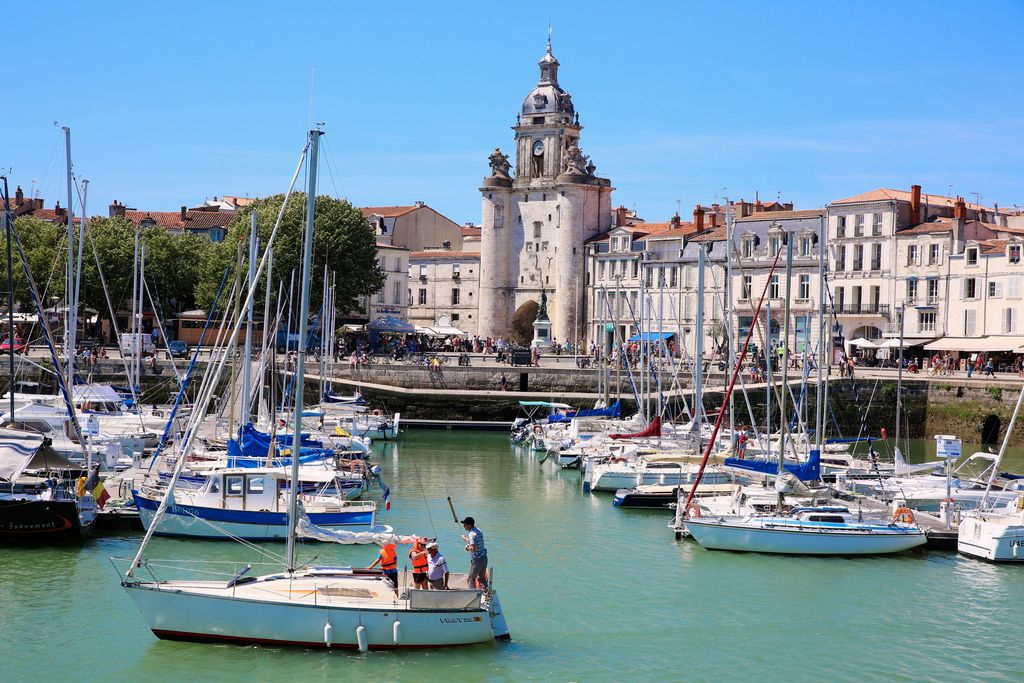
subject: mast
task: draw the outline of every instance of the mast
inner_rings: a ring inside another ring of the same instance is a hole
[[[270,306],[271,298],[273,250],[268,245],[267,254],[267,267],[265,297],[261,347],[261,355],[259,387],[259,395],[258,400],[260,413],[264,408],[264,390],[266,370],[269,366],[266,360],[269,352],[268,338],[270,315]]]
[[[74,302],[73,311],[73,317],[75,333],[72,337],[73,341],[77,340],[78,320],[78,313],[80,305],[80,297],[81,275],[84,236],[87,225],[86,211],[88,187],[89,180],[83,180],[80,199],[82,214],[79,234],[73,291]]]
[[[131,356],[130,361],[129,381],[133,388],[138,386],[138,379],[136,375],[136,357],[141,351],[141,346],[137,333],[137,310],[138,302],[136,294],[138,289],[138,269],[139,255],[140,225],[135,225],[132,274],[131,317],[129,328],[130,340],[129,348]]]
[[[766,340],[763,351],[765,360],[765,440],[765,451],[770,453],[772,432],[771,427],[771,401],[773,380],[772,367],[772,361],[776,351],[771,332],[771,298],[765,300],[765,308]],[[770,290],[772,275],[768,275],[767,286]]]
[[[138,304],[137,319],[137,331],[138,353],[135,361],[137,382],[141,379],[142,371],[142,352],[144,348],[142,325],[142,321],[144,305],[142,292],[145,275],[145,253],[146,249],[145,242],[141,240],[139,248],[139,252],[138,291],[132,295],[137,297]]]
[[[903,354],[904,316],[905,318],[905,302],[900,305],[899,330],[898,374],[897,379],[897,387],[895,417],[896,422],[895,427],[895,448],[899,448],[900,444],[902,397]]]
[[[253,324],[253,299],[249,298],[246,312],[246,324],[244,354],[244,361],[242,371],[242,387],[241,391],[242,399],[240,421],[240,429],[251,421],[250,404]],[[248,276],[247,281],[249,289],[254,289],[256,277],[257,244],[258,240],[257,229],[257,213],[254,209],[251,214],[251,223],[249,241],[248,266]]]
[[[8,317],[9,363],[10,386],[9,390],[10,402],[10,415],[12,420],[15,408],[15,388],[14,384],[15,372],[15,343],[13,265],[10,211],[8,180],[4,174],[3,182],[4,222],[7,246],[7,263]]]
[[[73,391],[74,370],[75,330],[76,316],[77,311],[72,311],[74,303],[74,284],[75,264],[73,218],[73,189],[70,128],[66,126],[62,128],[65,134],[66,158],[67,205],[67,247],[66,296],[67,313],[65,331],[65,337],[67,384],[69,391]]]
[[[704,242],[698,242],[698,249],[696,319],[696,333],[694,357],[695,370],[694,375],[694,406],[691,430],[695,437],[697,451],[700,452],[702,448],[703,394],[704,317],[705,260],[706,256]]]
[[[727,238],[726,253],[725,314],[725,334],[728,347],[728,366],[730,370],[736,365],[736,357],[735,342],[733,332],[733,256],[734,222],[729,199],[725,196]],[[729,393],[729,420],[730,438],[735,440],[736,436],[735,425],[735,411],[733,394]],[[728,373],[724,373],[723,378],[724,383],[728,381]]]
[[[825,410],[823,385],[823,367],[826,361],[825,314],[826,285],[825,278],[825,220],[823,214],[819,219],[818,244],[818,275],[819,279],[818,306],[818,361],[816,371],[816,423],[815,443],[820,455],[823,447],[824,416]]]
[[[292,572],[295,568],[296,552],[296,541],[295,536],[298,501],[299,446],[301,443],[304,390],[304,378],[310,292],[313,231],[316,194],[318,147],[319,137],[324,133],[317,129],[309,131],[310,150],[308,164],[307,210],[303,252],[301,286],[301,303],[299,317],[299,332],[297,361],[295,371],[295,407],[294,428],[292,434],[292,450],[289,495],[289,505],[287,547],[287,569]]]
[[[788,421],[787,410],[789,351],[791,290],[792,286],[792,246],[791,233],[787,231],[783,233],[786,251],[786,296],[784,302],[784,317],[781,346],[783,353],[781,357],[781,366],[782,378],[780,404],[780,439],[778,461],[778,475],[782,474],[784,470],[784,464],[786,437],[788,433]],[[777,510],[781,510],[783,502],[783,494],[779,490],[778,495]]]

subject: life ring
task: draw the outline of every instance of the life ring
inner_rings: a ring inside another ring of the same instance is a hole
[[[896,509],[893,516],[892,523],[896,523],[898,522],[908,524],[915,524],[915,519],[912,509],[903,506]]]
[[[371,413],[371,415],[375,417],[379,417],[382,416],[382,412],[378,409],[374,409]]]
[[[699,505],[695,502],[691,502],[686,506],[687,517],[693,518],[697,518],[701,517],[701,513]]]

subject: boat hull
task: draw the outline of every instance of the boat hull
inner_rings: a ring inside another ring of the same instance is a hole
[[[62,540],[73,540],[89,537],[93,531],[94,515],[88,520],[83,522],[81,511],[75,501],[32,500],[0,499],[0,542],[42,542]]]
[[[160,523],[155,535],[214,539],[221,540],[232,537],[255,541],[284,541],[288,537],[287,513],[216,509],[175,503],[168,507]],[[367,511],[354,512],[308,513],[311,522],[317,526],[362,531],[388,531],[387,527],[375,528],[375,513]],[[143,497],[133,492],[142,524],[148,531],[160,502]]]
[[[961,519],[958,532],[957,550],[962,554],[994,562],[1024,563],[1024,523],[1021,523],[1019,516],[1010,519],[994,517],[977,517],[969,515]]]
[[[202,595],[180,590],[162,590],[155,584],[125,584],[125,588],[155,635],[162,639],[319,648],[359,649],[358,627],[363,627],[367,649],[425,648],[477,644],[495,640],[488,609],[466,610],[410,610],[394,607],[366,608],[339,607],[328,605],[281,603],[236,598],[226,588],[221,595]]]
[[[692,537],[706,549],[798,555],[872,555],[897,553],[922,545],[926,542],[925,534],[921,530],[905,531],[893,526],[893,531],[885,531],[880,526],[876,532],[850,532],[804,528],[769,528],[748,525],[723,523],[713,519],[688,519],[685,524]]]

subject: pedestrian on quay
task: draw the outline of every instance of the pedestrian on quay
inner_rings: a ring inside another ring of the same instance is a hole
[[[972,377],[974,369],[974,364],[969,358],[966,364],[966,373],[968,380]]]
[[[427,557],[427,582],[430,590],[449,590],[449,578],[450,574],[446,560],[439,551],[437,542],[430,542],[426,545]]]
[[[461,522],[467,533],[461,536],[466,543],[465,550],[470,553],[470,567],[467,582],[469,588],[487,589],[486,567],[488,563],[483,533],[475,525],[474,517],[466,517]]]
[[[501,391],[507,391],[507,382],[508,384],[507,378],[504,372],[501,372],[498,380],[499,386]]]
[[[847,369],[849,377],[851,381],[855,379],[855,364],[856,366],[855,359],[851,356],[848,360],[848,365]]]
[[[990,357],[986,362],[984,367],[985,371],[985,375],[995,380],[994,369],[994,363]]]

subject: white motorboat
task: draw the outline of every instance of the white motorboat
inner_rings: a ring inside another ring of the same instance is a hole
[[[977,510],[965,512],[961,516],[958,531],[958,551],[963,554],[995,562],[1024,562],[1024,493],[1018,493],[1015,498],[1002,507],[989,510]]]
[[[896,553],[922,545],[926,542],[925,534],[917,525],[898,522],[886,524],[881,520],[875,523],[864,522],[841,506],[798,507],[788,514],[754,514],[741,517],[710,517],[696,516],[692,511],[685,521],[686,528],[695,540],[707,549],[803,555],[863,555]]]

